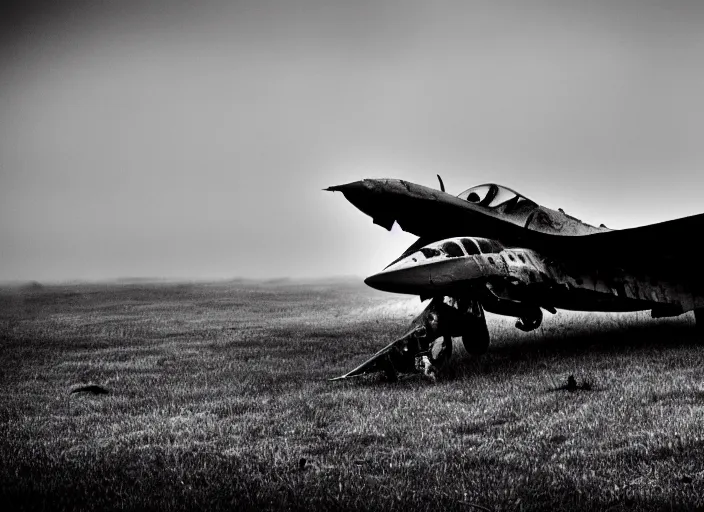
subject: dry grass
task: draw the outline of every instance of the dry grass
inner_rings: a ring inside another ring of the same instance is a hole
[[[691,317],[654,321],[645,314],[558,314],[533,333],[514,330],[511,319],[488,315],[493,344],[487,355],[472,360],[456,341],[453,364],[435,385],[414,376],[391,386],[374,377],[331,383],[325,380],[351,369],[402,331],[423,306],[418,300],[378,293],[357,284],[244,284],[39,286],[0,291],[0,500],[16,509],[84,510],[129,509],[284,509],[473,510],[472,503],[494,510],[693,509],[704,505],[704,352],[693,337]],[[592,391],[554,391],[570,374],[593,385]],[[110,395],[70,394],[72,388],[95,383],[110,390]]]

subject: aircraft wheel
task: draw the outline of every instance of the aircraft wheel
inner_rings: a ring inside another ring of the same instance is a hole
[[[465,327],[462,337],[463,346],[468,353],[474,355],[480,355],[486,352],[490,344],[490,338],[482,305],[477,303],[474,311],[469,313],[464,320]]]
[[[540,307],[528,312],[527,316],[519,317],[515,325],[519,329],[525,332],[529,332],[536,329],[541,325],[543,317],[542,311]]]

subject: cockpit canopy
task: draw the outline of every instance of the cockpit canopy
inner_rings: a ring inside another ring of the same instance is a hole
[[[445,239],[431,243],[421,248],[415,252],[397,261],[388,266],[387,270],[392,271],[428,263],[436,262],[446,259],[476,256],[484,254],[494,254],[502,252],[505,248],[501,243],[495,240],[491,239],[476,237],[453,237],[455,238]]]
[[[484,254],[489,254],[501,252],[504,248],[498,241],[490,239],[475,237],[455,237],[455,238],[444,240],[430,244],[422,248],[418,251],[427,259],[429,259],[441,256],[451,258]]]
[[[525,202],[536,205],[533,201],[507,187],[495,184],[484,184],[465,190],[456,197],[478,205],[486,207],[493,208],[510,203],[512,209]]]

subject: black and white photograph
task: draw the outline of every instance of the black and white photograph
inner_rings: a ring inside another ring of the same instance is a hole
[[[704,511],[704,128],[704,2],[697,0],[61,0],[10,0],[0,7],[0,508],[10,511],[630,511]]]

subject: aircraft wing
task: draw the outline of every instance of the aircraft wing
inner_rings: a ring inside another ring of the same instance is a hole
[[[695,277],[704,275],[703,268],[692,264],[691,256],[699,252],[700,238],[704,233],[704,213],[683,218],[645,226],[575,237],[559,237],[555,240],[541,240],[535,248],[543,252],[567,260],[589,261],[595,266],[615,266],[648,273],[654,270],[675,276],[682,275]]]
[[[475,236],[496,239],[508,247],[523,247],[536,250],[547,257],[556,257],[563,261],[589,262],[595,266],[625,268],[630,270],[648,272],[654,268],[670,274],[704,275],[704,269],[694,268],[687,264],[677,264],[684,254],[697,254],[700,236],[704,233],[704,214],[623,230],[611,230],[590,226],[565,214],[532,203],[533,209],[530,213],[513,211],[504,207],[492,208],[472,203],[444,192],[400,180],[364,180],[327,189],[342,192],[350,202],[380,225],[389,230],[395,221],[406,231],[421,238],[400,256],[405,257],[417,248],[434,241],[457,236]]]

